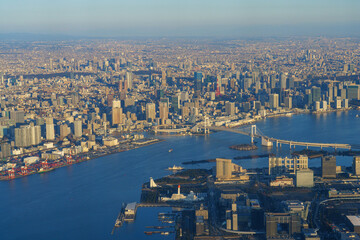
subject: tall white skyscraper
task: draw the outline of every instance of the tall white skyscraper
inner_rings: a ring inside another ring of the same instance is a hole
[[[156,112],[155,103],[147,103],[146,106],[146,120],[152,119],[151,120],[151,121],[155,119],[156,117]]]
[[[55,133],[53,121],[53,118],[50,117],[46,119],[46,140],[51,140],[49,141],[55,140]]]

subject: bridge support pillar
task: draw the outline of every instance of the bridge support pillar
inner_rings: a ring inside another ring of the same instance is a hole
[[[289,144],[290,151],[292,147],[291,141]]]
[[[251,144],[255,143],[254,142],[254,137],[257,133],[256,129],[256,125],[251,125],[251,135],[250,133],[251,139]]]
[[[308,145],[306,145],[306,149],[308,149]]]
[[[276,141],[276,148],[278,148],[278,141]]]

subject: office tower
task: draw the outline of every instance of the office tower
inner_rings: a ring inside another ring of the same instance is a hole
[[[146,106],[146,120],[147,120],[150,121],[148,120],[152,121],[156,118],[156,114],[155,103],[147,103]]]
[[[68,136],[71,132],[70,127],[65,123],[61,125],[60,126],[60,139],[63,139]]]
[[[26,147],[28,146],[26,141],[27,139],[27,132],[25,128],[23,127],[19,127],[21,128],[15,128],[14,132],[15,136],[15,146],[18,147]]]
[[[41,143],[41,127],[39,126],[34,126],[34,125],[32,122],[30,125],[30,134],[31,144],[32,146],[37,145]]]
[[[55,140],[55,133],[53,121],[53,118],[50,117],[46,119],[46,140],[51,140],[49,141]]]
[[[289,109],[293,108],[292,107],[292,97],[285,97],[285,107]]]
[[[159,106],[160,119],[163,121],[167,119],[168,119],[168,103],[166,102],[161,102],[160,101]]]
[[[293,77],[289,77],[287,80],[287,88],[290,89],[294,89],[294,78]]]
[[[333,88],[332,84],[329,84],[328,87],[328,93],[327,91],[328,95],[328,99],[329,103],[333,101],[334,94],[333,93],[334,88]]]
[[[353,174],[357,176],[360,176],[360,156],[354,156],[353,161]]]
[[[232,161],[231,159],[227,159],[217,158],[216,161],[216,178],[220,180],[224,179],[231,179],[232,175]]]
[[[235,103],[233,102],[228,102],[228,100],[225,104],[225,110],[227,115],[235,115]]]
[[[267,239],[273,238],[276,239],[291,239],[291,238],[294,234],[302,232],[301,231],[301,218],[299,214],[295,213],[270,213],[270,212],[265,214],[266,230],[266,235]]]
[[[114,98],[114,95],[112,94],[107,94],[107,106],[110,107],[112,106]]]
[[[320,101],[321,99],[321,89],[318,87],[312,87],[311,92],[312,96],[312,100],[313,102]]]
[[[360,93],[360,89],[358,85],[351,85],[347,87],[347,98],[349,101],[353,99],[358,100],[359,100]]]
[[[74,135],[76,138],[80,138],[82,135],[82,120],[80,119],[78,119],[74,121]]]
[[[112,106],[112,123],[113,125],[122,124],[123,122],[123,112],[121,106],[121,102],[118,100],[114,100]]]
[[[131,72],[126,72],[125,78],[127,85],[128,88],[131,89],[132,89],[133,83],[133,79],[132,79],[133,77]]]
[[[286,172],[291,172],[295,173],[296,171],[304,169],[308,169],[308,157],[305,155],[300,155],[300,156],[292,158],[286,158],[288,157],[283,158],[279,157],[269,157],[268,167],[268,171],[269,175],[273,175],[282,174]]]
[[[287,77],[285,73],[281,73],[280,76],[280,88],[282,89],[286,89],[287,79]]]
[[[336,178],[336,157],[334,156],[324,156],[321,161],[322,175],[323,178]]]
[[[201,91],[202,89],[202,80],[203,76],[202,72],[195,72],[194,75],[194,79],[195,91]]]
[[[24,111],[11,111],[10,114],[10,119],[14,121],[16,123],[24,123]]]
[[[270,94],[269,97],[269,106],[271,109],[275,109],[279,107],[279,95],[277,94]]]
[[[166,78],[167,78],[166,75],[166,71],[164,70],[162,70],[161,85],[162,87],[163,85],[163,87],[167,85]]]

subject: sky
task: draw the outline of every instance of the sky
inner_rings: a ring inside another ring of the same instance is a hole
[[[340,36],[360,35],[360,0],[354,0],[203,0],[60,0],[0,0],[0,33],[65,34],[63,35],[98,37],[139,37],[144,36],[205,37],[209,36],[222,37],[255,36],[319,35]]]

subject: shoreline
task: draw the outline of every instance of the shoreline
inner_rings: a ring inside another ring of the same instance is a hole
[[[96,159],[102,157],[115,154],[118,153],[129,151],[143,147],[149,146],[158,143],[165,141],[164,139],[154,139],[153,141],[146,143],[137,145],[133,144],[134,145],[130,148],[125,150],[123,149],[116,149],[115,151],[102,154],[96,155],[96,152],[93,152],[93,157],[89,156],[92,152],[85,153],[74,156],[81,159],[78,160],[73,161],[75,162],[69,163],[65,162],[64,164],[58,166],[54,166],[50,172],[56,169],[69,166],[88,161]],[[40,173],[34,170],[24,175],[21,174],[11,178],[7,175],[1,175],[0,177],[0,181],[10,181],[12,180],[21,178],[36,174],[43,174],[48,172],[44,172]]]

